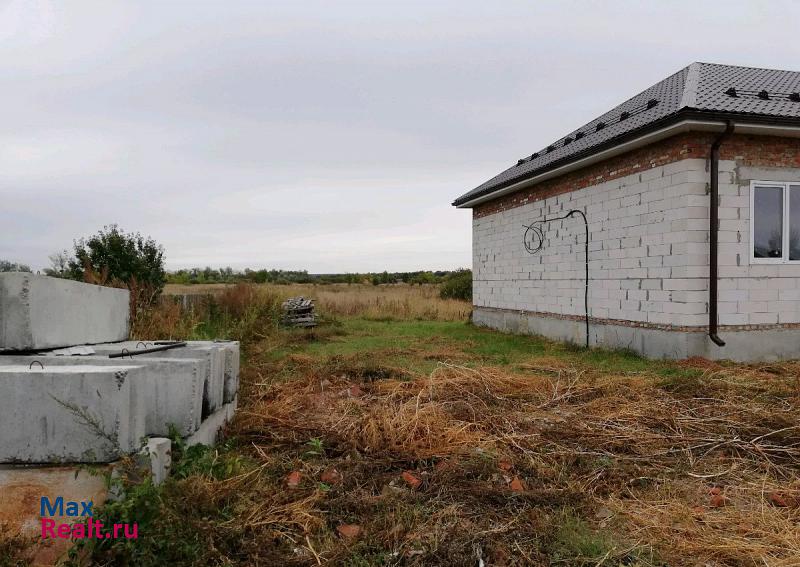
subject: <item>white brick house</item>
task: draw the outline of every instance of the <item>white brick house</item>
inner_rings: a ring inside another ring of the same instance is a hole
[[[586,340],[585,318],[588,306],[589,344],[632,349],[649,356],[677,358],[695,356],[744,360],[800,357],[800,73],[695,63],[675,74],[456,199],[454,206],[473,209],[474,322],[515,332],[536,333],[581,344]],[[588,302],[584,302],[585,286],[584,222],[579,214],[555,221],[574,209],[586,215],[589,238]],[[537,233],[525,230],[532,225],[540,229],[542,248],[530,254],[524,240],[539,240]]]

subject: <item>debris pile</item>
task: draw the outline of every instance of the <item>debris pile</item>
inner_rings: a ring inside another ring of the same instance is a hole
[[[287,326],[298,327],[313,327],[317,325],[317,319],[314,310],[314,304],[313,300],[302,297],[292,297],[283,302],[282,306],[283,312],[282,323]]]

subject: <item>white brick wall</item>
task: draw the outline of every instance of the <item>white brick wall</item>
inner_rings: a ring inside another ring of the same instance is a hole
[[[757,324],[800,323],[800,265],[750,265],[750,182],[754,180],[761,181],[785,181],[800,180],[800,169],[786,168],[766,168],[738,167],[735,161],[722,161],[720,165],[720,185],[720,244],[719,248],[720,282],[720,324]]]
[[[473,220],[474,303],[478,306],[582,316],[584,275],[583,223],[579,217],[545,224],[545,247],[536,255],[527,254],[523,246],[524,225],[549,217],[560,216],[574,207],[585,211],[590,227],[590,316],[686,326],[707,325],[708,301],[708,176],[706,159],[688,159],[601,184],[538,201]],[[738,170],[734,161],[720,163],[720,325],[800,323],[800,266],[749,266],[749,186],[753,173],[768,181],[765,170]]]

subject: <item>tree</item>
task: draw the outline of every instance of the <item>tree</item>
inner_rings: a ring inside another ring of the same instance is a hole
[[[0,260],[0,272],[30,272],[32,271],[30,267],[24,264],[11,262],[4,260]]]
[[[69,270],[70,254],[66,249],[52,254],[48,257],[51,263],[51,267],[44,269],[45,274],[52,277],[68,278],[70,273]]]
[[[415,284],[419,285],[435,283],[436,279],[433,273],[429,271],[422,271],[415,275],[410,281],[411,285]]]
[[[161,293],[166,281],[166,275],[164,267],[164,249],[149,237],[145,238],[139,233],[125,233],[116,225],[106,226],[96,234],[88,238],[83,238],[74,242],[74,256],[68,260],[67,277],[80,281],[115,287],[127,287],[131,292],[132,313],[135,317],[137,309],[153,303]]]

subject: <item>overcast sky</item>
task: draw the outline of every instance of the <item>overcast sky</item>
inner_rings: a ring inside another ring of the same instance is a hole
[[[328,272],[455,268],[471,265],[470,211],[451,208],[450,201],[515,162],[691,62],[702,61],[800,70],[800,2],[533,2],[441,1],[364,2],[168,1],[151,2],[0,0],[0,258],[46,267],[48,255],[110,223],[152,236],[166,247],[168,268],[195,266],[268,267]]]

